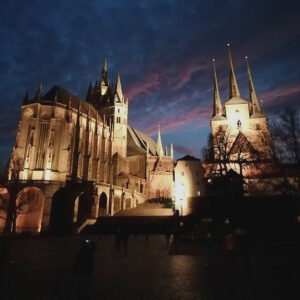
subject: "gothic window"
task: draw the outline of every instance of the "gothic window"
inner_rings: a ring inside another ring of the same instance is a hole
[[[223,129],[222,125],[219,125],[219,132],[222,132],[223,130]]]
[[[49,126],[50,125],[46,123],[42,123],[40,128],[38,144],[37,151],[36,165],[36,169],[43,169],[44,165],[44,160],[46,145],[46,140],[48,136]]]
[[[240,129],[242,124],[240,120],[238,120],[237,123],[237,128]]]
[[[58,170],[59,161],[60,149],[61,141],[62,129],[60,128],[58,128],[54,136],[54,144],[53,142],[54,151],[53,164],[52,169],[54,170]]]
[[[259,123],[256,123],[256,130],[260,130],[261,129]]]

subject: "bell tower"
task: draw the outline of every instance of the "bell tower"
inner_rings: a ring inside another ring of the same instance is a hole
[[[100,84],[96,83],[94,87],[90,85],[88,92],[87,98],[87,102],[92,103],[97,110],[101,117],[105,120],[111,131],[112,145],[112,155],[118,153],[122,157],[127,157],[127,133],[128,111],[128,99],[125,100],[122,90],[120,75],[118,74],[115,86],[115,89],[113,85],[114,84],[110,84],[108,78],[108,70],[106,60],[105,60],[101,75]]]

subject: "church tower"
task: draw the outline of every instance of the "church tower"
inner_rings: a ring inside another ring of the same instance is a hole
[[[214,59],[213,62],[214,89],[213,111],[213,115],[211,119],[211,126],[214,143],[216,143],[221,133],[227,137],[226,151],[231,161],[235,161],[237,156],[237,145],[242,145],[239,155],[247,160],[251,160],[252,153],[256,153],[255,156],[261,161],[268,161],[272,160],[273,154],[271,146],[269,129],[267,119],[261,108],[257,97],[255,91],[247,57],[246,60],[249,88],[249,101],[242,99],[238,86],[236,78],[229,44],[227,44],[228,50],[229,72],[229,98],[224,104],[224,109],[222,106],[220,97]],[[218,153],[215,153],[217,159]]]
[[[99,83],[96,81],[95,85],[90,84],[87,95],[86,100],[94,106],[97,110],[103,119],[105,119],[107,124],[112,132],[111,135],[113,140],[112,147],[112,155],[118,153],[122,157],[127,157],[127,133],[128,111],[128,99],[125,100],[122,90],[120,75],[118,74],[115,86],[115,89],[112,83],[111,85],[108,78],[108,72],[107,63],[105,59]]]

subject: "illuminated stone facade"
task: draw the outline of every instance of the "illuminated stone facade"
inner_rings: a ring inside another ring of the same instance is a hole
[[[229,96],[229,100],[224,103],[224,107],[222,106],[219,92],[215,64],[213,60],[214,72],[214,98],[213,115],[210,122],[212,132],[214,147],[214,156],[216,160],[221,159],[228,160],[230,164],[229,168],[232,168],[239,172],[238,162],[245,161],[267,162],[272,160],[273,156],[267,119],[263,111],[260,106],[254,87],[248,63],[247,60],[247,69],[250,94],[249,101],[242,99],[239,90],[235,76],[230,50],[228,44],[230,73]],[[220,149],[225,148],[223,156],[220,159]],[[251,171],[248,168],[243,169],[244,174]]]
[[[188,155],[184,157],[177,160],[174,173],[175,181],[174,193],[176,209],[178,209],[181,215],[186,215],[190,213],[198,206],[200,201],[202,197],[205,197],[205,187],[204,174],[205,172],[200,160]]]
[[[44,184],[45,203],[43,209],[42,228],[47,228],[50,219],[53,194],[69,180],[91,183],[94,189],[88,197],[77,196],[74,206],[74,220],[78,219],[77,214],[84,215],[89,219],[94,219],[101,215],[112,215],[119,210],[132,208],[150,198],[171,198],[173,185],[173,149],[169,157],[162,149],[160,131],[158,135],[158,143],[154,142],[150,137],[128,125],[128,99],[125,99],[122,90],[120,76],[118,75],[115,87],[109,82],[106,62],[105,62],[99,83],[89,85],[86,101],[82,100],[56,85],[43,96],[41,84],[33,100],[25,97],[18,126],[16,141],[11,158],[9,173],[9,178],[13,177],[14,166],[19,165],[18,176],[20,180],[30,182],[34,187],[37,182]],[[84,198],[92,199],[92,203],[84,214],[79,212],[83,206]]]

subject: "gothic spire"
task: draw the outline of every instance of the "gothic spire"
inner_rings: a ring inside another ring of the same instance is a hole
[[[234,97],[240,97],[240,94],[236,79],[234,71],[234,69],[231,54],[230,49],[230,45],[229,43],[227,44],[228,50],[229,64],[230,72],[229,70],[230,80],[229,95],[229,99],[233,98]]]
[[[160,124],[158,128],[157,144],[156,151],[157,151],[157,155],[159,156],[163,156],[164,152],[163,153],[163,148],[161,139],[160,130]]]
[[[258,113],[262,113],[255,91],[253,82],[252,78],[248,61],[248,57],[246,55],[245,59],[246,59],[248,78],[249,84],[250,104],[250,113],[253,114]]]
[[[118,75],[116,83],[115,91],[115,95],[118,95],[120,101],[123,101],[123,95],[122,90],[120,76],[118,72]]]
[[[104,82],[105,85],[108,85],[108,75],[107,62],[105,58],[103,67],[102,71],[101,78],[100,82]]]
[[[213,112],[213,116],[222,116],[223,113],[221,101],[219,91],[217,79],[215,63],[215,59],[212,59],[213,63],[214,81],[214,99]]]
[[[172,159],[173,160],[174,160],[174,156],[173,143],[171,143],[170,152],[170,156]]]
[[[23,100],[23,105],[26,105],[28,103],[29,99],[28,92],[28,88],[25,95],[25,96]]]
[[[42,88],[43,88],[42,84],[42,80],[40,80],[39,88],[36,94],[36,98],[40,99],[42,94]]]

